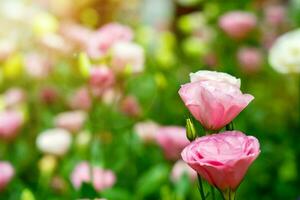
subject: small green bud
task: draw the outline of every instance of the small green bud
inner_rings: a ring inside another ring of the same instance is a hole
[[[35,198],[33,194],[30,190],[26,188],[26,189],[23,190],[21,194],[20,200],[35,200]]]
[[[186,134],[187,138],[191,141],[195,140],[195,139],[197,136],[196,131],[194,125],[189,117],[187,120],[186,118]]]
[[[89,58],[86,53],[81,52],[78,57],[78,61],[79,71],[81,75],[85,78],[87,78],[89,76],[90,72],[91,64]]]

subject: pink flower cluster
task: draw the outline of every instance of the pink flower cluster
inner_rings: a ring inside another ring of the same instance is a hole
[[[240,91],[240,80],[228,74],[210,71],[200,71],[191,74],[191,83],[184,84],[179,91],[181,97],[185,104],[192,114],[202,125],[208,131],[213,131],[217,133],[198,138],[185,147],[181,154],[184,161],[191,167],[202,177],[212,185],[223,191],[235,191],[241,182],[249,167],[259,154],[260,152],[259,142],[255,137],[246,135],[239,131],[227,131],[220,133],[217,132],[233,120],[254,98],[252,95],[244,94]]]

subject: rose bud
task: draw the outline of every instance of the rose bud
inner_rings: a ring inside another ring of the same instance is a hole
[[[89,110],[91,108],[92,102],[88,89],[84,87],[82,87],[75,91],[75,93],[69,100],[70,107],[73,109]]]
[[[186,147],[184,149],[181,154],[184,161],[195,170],[196,170],[199,175],[206,180],[213,186],[219,189],[225,195],[232,194],[234,197],[234,193],[244,177],[249,167],[259,154],[260,152],[259,142],[254,136],[245,136],[242,132],[236,131],[228,131],[201,137],[192,142]]]
[[[0,111],[0,139],[6,140],[10,140],[14,139],[17,135],[22,125],[24,120],[22,114],[22,113],[15,111]]]
[[[41,152],[50,154],[60,156],[64,155],[69,149],[71,145],[72,139],[71,134],[67,131],[63,129],[57,128],[53,129],[49,129],[45,131],[38,135],[36,142],[37,147]]]
[[[197,177],[197,174],[195,170],[194,170],[190,167],[183,161],[182,160],[178,160],[173,167],[171,173],[171,180],[175,183],[179,181],[180,181],[181,177],[185,174],[187,175],[190,180],[191,181],[195,181]]]
[[[87,116],[85,112],[81,111],[70,111],[68,112],[64,112],[57,115],[54,120],[54,123],[56,127],[65,129],[71,132],[75,132],[79,131],[82,127],[85,121]]]
[[[81,162],[76,166],[71,175],[71,181],[73,185],[77,190],[81,187],[82,183],[90,183],[92,180],[92,184],[97,191],[99,192],[112,187],[115,184],[116,180],[115,174],[110,170],[106,170],[99,167],[92,166],[87,162]]]
[[[42,88],[39,95],[40,97],[40,99],[43,103],[48,104],[52,104],[56,102],[59,96],[58,92],[55,88],[51,87],[45,87],[43,88]]]
[[[101,93],[105,90],[113,86],[115,82],[115,76],[112,70],[109,68],[105,66],[101,66],[99,67],[95,67],[91,68],[90,73],[90,78],[89,83],[92,88],[97,90]]]
[[[180,157],[180,153],[184,147],[190,143],[188,139],[186,137],[186,132],[185,128],[176,126],[167,126],[159,128],[156,134],[156,140],[159,145],[163,150],[166,158],[170,160],[176,160]]]
[[[240,83],[239,79],[237,79],[227,74],[221,73],[213,72],[207,74],[207,71],[202,72],[198,71],[196,79],[194,74],[191,74],[191,83],[189,83],[182,85],[179,91],[179,95],[191,113],[202,125],[206,130],[219,130],[224,127],[232,121],[254,98],[251,94],[244,94],[240,91],[239,87]],[[215,76],[211,76],[214,74],[215,73]]]
[[[121,111],[127,115],[133,117],[138,117],[140,115],[141,111],[141,109],[139,103],[135,97],[133,96],[128,96],[124,98],[121,103]]]
[[[260,70],[263,60],[262,52],[259,49],[255,48],[246,48],[246,47],[238,50],[237,57],[239,64],[243,71],[250,73],[256,72]]]
[[[139,73],[143,71],[144,69],[144,62],[145,58],[144,57],[144,51],[142,47],[138,45],[131,42],[118,42],[113,46],[111,51],[112,55],[112,66],[115,71],[119,72],[123,72],[131,74],[132,73]]]
[[[13,166],[8,162],[4,161],[0,161],[0,191],[3,191],[7,186],[12,179],[15,173]]]
[[[117,42],[124,41],[131,41],[133,37],[133,33],[131,29],[128,27],[116,23],[112,23],[106,25],[102,27],[94,33],[93,34],[89,39],[87,46],[87,51],[90,57],[95,59],[100,58],[107,53],[107,52],[112,46],[114,44]]]
[[[151,142],[155,141],[156,137],[156,134],[159,128],[159,125],[156,123],[152,121],[145,121],[143,122],[139,122],[134,125],[134,131],[143,142]]]
[[[226,34],[235,39],[242,39],[246,37],[250,31],[251,31],[255,28],[257,21],[256,16],[251,13],[240,11],[230,11],[232,12],[225,13],[219,20],[219,25],[220,27]]]

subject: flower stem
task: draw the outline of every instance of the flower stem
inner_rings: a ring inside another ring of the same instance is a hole
[[[204,192],[202,180],[200,175],[198,174],[197,173],[198,179],[199,187],[198,187],[200,194],[202,200],[206,200]]]
[[[224,200],[235,200],[236,192],[230,189],[228,189],[223,191],[222,192],[222,196]]]

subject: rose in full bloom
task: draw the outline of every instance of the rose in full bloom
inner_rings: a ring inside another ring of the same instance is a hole
[[[23,117],[21,113],[17,111],[0,111],[0,139],[9,140],[15,138],[21,127],[23,123]]]
[[[9,183],[13,177],[15,172],[14,173],[14,169],[12,165],[8,162],[4,161],[0,161],[0,191],[4,190],[4,189]]]
[[[173,182],[177,182],[181,180],[180,179],[184,174],[188,175],[188,177],[191,181],[195,181],[197,177],[197,174],[195,170],[194,170],[190,167],[182,160],[178,160],[174,165],[171,172],[171,179]]]
[[[197,73],[197,79],[195,79],[195,74],[190,75],[193,82],[182,85],[179,91],[179,95],[189,110],[192,114],[202,125],[206,130],[219,130],[228,124],[255,98],[249,94],[244,94],[240,91],[239,87],[240,83],[239,80],[227,74],[214,72],[210,73],[198,71]]]
[[[109,49],[116,43],[122,41],[131,41],[133,38],[133,34],[132,30],[128,27],[117,23],[111,23],[106,25],[105,25],[95,32],[92,35],[89,39],[87,47],[87,51],[90,57],[94,58],[95,59],[101,57],[106,54]]]
[[[163,150],[165,155],[167,159],[173,160],[177,160],[180,156],[180,152],[181,152],[183,148],[189,144],[189,140],[186,137],[186,132],[185,128],[176,126],[165,126],[159,128],[156,134],[156,140]]]
[[[251,73],[252,72],[258,72],[261,67],[263,60],[262,52],[259,49],[255,48],[247,47],[243,47],[245,48],[241,48],[238,50],[237,57],[239,64],[243,71]]]
[[[114,185],[116,181],[116,177],[114,173],[110,170],[107,170],[100,167],[92,166],[87,162],[81,162],[76,166],[71,175],[71,181],[74,187],[78,189],[81,187],[82,183],[87,183],[91,182],[92,179],[92,184],[97,191],[101,191],[110,188]]]
[[[86,119],[87,115],[84,111],[71,111],[67,112],[64,112],[59,114],[55,117],[54,122],[56,127],[65,129],[71,132],[75,132],[79,131],[82,127]]]
[[[134,125],[134,131],[143,142],[150,142],[155,141],[157,130],[159,129],[159,125],[156,123],[152,121],[145,121],[143,122],[139,122]]]
[[[228,190],[235,191],[241,182],[252,162],[256,159],[260,152],[259,142],[254,136],[247,136],[241,132],[237,131],[225,131],[227,132],[200,137],[188,145],[182,152],[182,157],[185,162],[195,170],[196,170],[198,174],[206,180],[212,185],[223,191]]]
[[[64,155],[69,149],[71,145],[72,139],[71,134],[67,131],[63,129],[57,128],[53,129],[50,129],[45,131],[38,135],[36,142],[37,147],[41,152],[55,155],[60,156]]]
[[[295,30],[287,33],[279,37],[275,42],[271,48],[269,52],[269,56],[268,59],[271,66],[277,71],[281,73],[300,73],[300,28]]]
[[[251,31],[255,28],[257,21],[256,16],[251,13],[247,12],[239,11],[230,11],[232,12],[225,13],[219,20],[219,25],[222,30],[228,35],[233,38],[237,39],[241,39],[246,37],[250,31]]]
[[[142,47],[134,43],[130,42],[118,42],[113,46],[111,51],[112,55],[112,66],[115,71],[119,72],[123,72],[124,70],[128,70],[129,73],[138,73],[143,71],[144,69],[144,59],[145,61],[144,55],[144,51]]]

